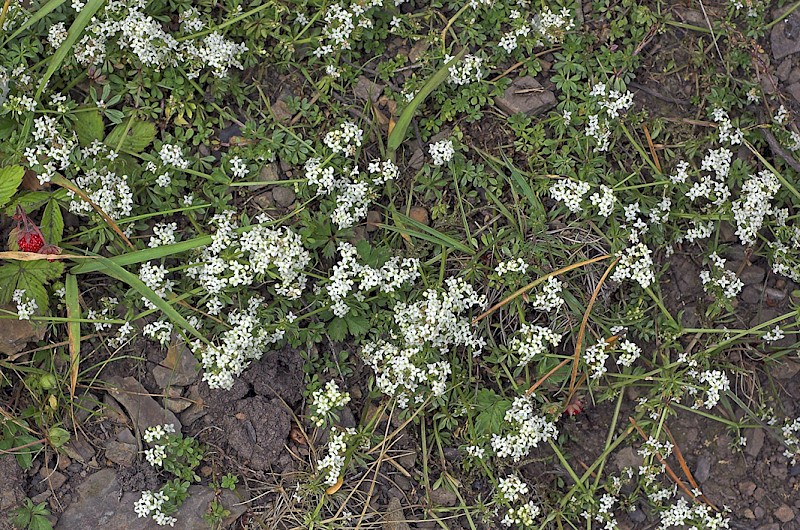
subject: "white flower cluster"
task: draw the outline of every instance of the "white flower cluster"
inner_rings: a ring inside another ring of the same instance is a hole
[[[595,151],[607,151],[610,146],[610,138],[611,134],[610,127],[611,120],[619,118],[620,114],[630,108],[633,104],[633,94],[629,91],[623,93],[616,90],[609,90],[605,83],[598,83],[592,87],[589,95],[595,98],[600,110],[597,114],[591,114],[588,118],[588,123],[585,134],[596,141]]]
[[[449,139],[444,139],[429,145],[429,152],[432,158],[432,162],[434,166],[441,166],[452,160],[455,153],[453,142]]]
[[[711,530],[725,529],[729,528],[729,519],[724,517],[723,513],[714,511],[711,507],[705,504],[697,503],[690,506],[687,500],[681,497],[676,503],[660,513],[660,524],[657,530],[667,530],[673,528],[701,528]]]
[[[729,300],[735,298],[743,288],[744,284],[736,275],[734,271],[725,269],[726,260],[714,252],[709,257],[711,270],[704,270],[700,272],[700,279],[706,292],[717,296],[721,296]]]
[[[499,458],[510,457],[516,462],[528,455],[532,448],[538,447],[539,443],[546,442],[558,436],[558,430],[555,424],[549,421],[545,417],[535,414],[534,403],[531,397],[521,396],[514,400],[511,407],[506,413],[504,419],[509,429],[508,433],[501,435],[492,433],[491,446]]]
[[[198,77],[202,68],[209,68],[216,77],[226,77],[230,67],[242,68],[239,57],[249,49],[243,44],[237,44],[224,38],[220,33],[214,31],[202,39],[186,38],[180,40],[164,29],[159,21],[143,12],[147,4],[146,0],[132,0],[126,1],[114,0],[107,3],[102,13],[93,18],[80,41],[75,46],[75,56],[79,63],[86,66],[102,63],[105,59],[109,45],[116,39],[116,45],[128,62],[137,62],[157,70],[183,65],[187,67],[189,79]],[[192,9],[181,14],[181,30],[192,33],[203,25],[196,10]]]
[[[612,213],[616,200],[613,190],[609,187],[601,184],[601,193],[595,193],[590,196],[589,200],[594,206],[598,208],[598,214],[606,219]]]
[[[175,232],[177,231],[177,225],[174,221],[170,223],[157,223],[153,228],[153,234],[148,243],[148,247],[153,248],[173,244],[176,242]]]
[[[562,336],[547,328],[535,325],[523,324],[517,335],[511,341],[510,348],[519,358],[518,366],[525,366],[536,358],[546,354],[548,350],[548,346],[556,347],[560,343]]]
[[[773,119],[776,123],[780,125],[784,125],[789,115],[788,111],[784,105],[780,105]]]
[[[370,9],[382,5],[382,0],[368,0],[364,2],[353,2],[349,7],[344,3],[334,3],[327,6],[324,17],[325,25],[322,30],[322,38],[318,46],[312,53],[318,58],[329,55],[336,55],[339,51],[351,49],[352,43],[356,40],[355,32],[357,28],[369,28],[373,27],[373,22],[367,15]]]
[[[383,293],[393,293],[403,285],[413,283],[419,276],[419,260],[415,258],[406,258],[392,257],[378,269],[365,264],[358,263],[357,258],[358,253],[356,247],[346,242],[340,242],[338,248],[341,257],[339,262],[334,266],[330,276],[330,281],[326,286],[326,290],[333,303],[332,310],[337,317],[344,317],[350,310],[345,298],[353,294],[357,300],[363,300],[368,293],[374,289],[378,289]]]
[[[574,19],[569,9],[564,8],[557,13],[552,12],[548,7],[543,12],[535,15],[530,21],[524,20],[518,11],[514,10],[511,17],[512,30],[505,33],[497,45],[510,53],[518,47],[518,39],[530,38],[534,46],[543,46],[547,44],[557,44],[563,41],[567,31],[575,27]]]
[[[471,309],[485,306],[486,300],[484,295],[479,295],[471,285],[458,278],[446,278],[444,293],[434,289],[427,289],[423,294],[423,300],[411,304],[399,303],[394,306],[394,318],[405,344],[411,346],[429,346],[445,353],[452,347],[463,346],[472,351],[473,355],[479,355],[486,341],[472,330],[471,320],[463,315]]]
[[[780,326],[776,325],[773,329],[766,332],[762,335],[762,340],[768,343],[775,342],[784,338],[786,336]]]
[[[574,181],[570,179],[559,179],[550,186],[549,191],[550,196],[556,201],[563,202],[568,209],[573,213],[577,213],[583,210],[581,204],[584,197],[590,190],[590,185],[587,183]]]
[[[104,166],[99,169],[93,168],[89,169],[82,175],[75,178],[76,185],[88,195],[89,199],[111,218],[117,220],[130,214],[133,206],[133,193],[128,183],[128,175],[118,175]],[[69,190],[68,195],[72,199],[69,205],[70,212],[80,215],[84,215],[93,211],[91,203],[75,197],[73,192]]]
[[[102,297],[100,300],[101,310],[89,309],[87,312],[87,319],[97,321],[92,324],[97,332],[101,332],[105,330],[111,329],[112,325],[111,323],[104,321],[112,316],[112,311],[118,306],[119,302],[116,297]]]
[[[550,276],[544,283],[541,288],[537,290],[536,294],[529,298],[529,303],[535,310],[548,312],[559,308],[564,302],[561,293],[563,289],[563,282],[554,276]]]
[[[756,237],[763,224],[765,217],[773,211],[772,200],[780,189],[781,185],[777,177],[770,170],[764,170],[756,175],[752,175],[744,182],[739,199],[732,202],[732,211],[737,227],[736,233],[744,245],[753,245],[756,241]]]
[[[796,282],[800,282],[800,227],[796,226],[779,226],[775,232],[776,240],[768,243],[768,245],[772,253],[772,269],[774,273],[786,276]]]
[[[35,313],[38,308],[38,304],[34,299],[27,296],[25,289],[16,289],[12,296],[12,301],[15,302],[17,311],[17,316],[19,320],[30,320],[30,317],[35,314]]]
[[[282,339],[285,331],[278,329],[271,334],[255,313],[262,302],[260,298],[255,297],[249,300],[247,312],[235,310],[228,315],[227,324],[231,327],[218,336],[214,345],[208,345],[198,340],[191,343],[192,350],[200,359],[204,369],[203,380],[207,382],[210,388],[222,388],[228,390],[233,386],[235,377],[239,376],[249,365],[254,360],[260,359],[269,347]]]
[[[485,340],[473,331],[468,316],[462,315],[473,308],[485,306],[485,296],[479,296],[470,285],[459,279],[447,278],[445,292],[429,289],[423,293],[423,300],[413,303],[397,303],[394,308],[394,319],[399,330],[391,333],[392,340],[397,341],[400,346],[384,341],[366,344],[360,354],[375,373],[377,386],[385,394],[396,398],[400,408],[407,408],[411,394],[415,403],[423,402],[426,396],[421,389],[426,386],[434,396],[442,395],[446,389],[451,367],[447,360],[439,360],[439,354],[445,355],[451,348],[463,346],[477,355],[485,344]]]
[[[197,280],[210,297],[206,303],[209,313],[215,315],[225,306],[219,295],[227,288],[251,285],[257,281],[275,278],[279,281],[275,286],[277,293],[290,299],[298,299],[305,287],[308,278],[303,271],[310,261],[310,254],[303,246],[300,236],[286,227],[272,229],[264,226],[268,219],[263,214],[256,218],[257,224],[242,233],[237,233],[237,225],[233,211],[213,216],[211,224],[218,229],[212,236],[212,244],[202,250],[198,262],[187,269],[187,275]]]
[[[323,482],[329,486],[336,484],[342,474],[346,461],[347,446],[349,438],[355,435],[356,431],[351,428],[342,428],[334,426],[330,433],[330,440],[328,444],[328,452],[325,457],[317,462],[317,470],[325,477]]]
[[[42,115],[33,120],[32,138],[37,143],[32,147],[25,148],[24,155],[29,166],[37,172],[37,177],[42,185],[50,181],[57,171],[63,171],[71,165],[71,157],[78,144],[76,135],[73,131],[67,132],[55,117],[47,115]]]
[[[465,54],[462,60],[453,64],[449,68],[449,83],[456,85],[461,86],[480,81],[484,74],[481,68],[483,60],[481,57],[469,54]],[[445,55],[445,63],[450,62],[454,56]]]
[[[533,527],[535,519],[540,515],[541,511],[539,507],[532,501],[524,502],[523,497],[529,493],[529,486],[516,475],[510,475],[498,480],[498,491],[496,494],[496,501],[508,508],[501,521],[502,525],[508,527],[514,527],[522,529]]]
[[[691,228],[688,229],[686,234],[678,238],[678,242],[682,242],[684,240],[690,242],[710,237],[714,230],[715,226],[713,221],[702,222],[692,218],[691,223]]]
[[[517,258],[506,261],[499,262],[495,268],[495,272],[499,278],[509,273],[520,273],[524,274],[527,270],[529,266],[527,262],[522,258]]]
[[[583,359],[589,372],[589,378],[592,380],[597,380],[604,375],[607,371],[605,364],[609,356],[609,344],[602,337],[598,342],[585,349],[583,355]]]
[[[142,334],[160,343],[162,346],[166,346],[170,343],[173,329],[173,324],[169,321],[161,319],[147,324],[142,328]]]
[[[375,371],[376,385],[381,392],[397,400],[398,408],[408,408],[410,396],[414,396],[414,403],[422,403],[427,396],[422,390],[427,387],[433,396],[440,396],[446,391],[448,378],[452,370],[449,362],[445,360],[430,362],[428,352],[419,346],[400,347],[385,341],[380,341],[373,343],[367,343],[360,352],[365,363]]]
[[[159,156],[163,164],[167,166],[171,166],[180,169],[187,169],[189,166],[189,162],[183,157],[183,153],[181,147],[177,145],[164,143],[159,150]]]
[[[363,132],[355,123],[349,122],[343,122],[339,128],[328,132],[323,139],[324,144],[335,153],[341,153],[345,156],[351,158],[355,156],[358,148],[362,146],[363,136]]]
[[[784,439],[784,444],[786,448],[784,455],[791,460],[792,465],[796,465],[800,459],[800,417],[793,420],[786,419],[785,424],[782,428],[782,432]]]
[[[622,353],[617,356],[617,364],[627,367],[630,367],[641,355],[642,351],[640,347],[634,343],[626,339],[618,339],[617,349]]]
[[[50,45],[55,49],[59,48],[67,38],[67,31],[64,22],[59,22],[54,24],[49,28],[48,32],[48,36],[47,40]]]
[[[652,253],[647,246],[641,243],[635,245],[627,248],[620,254],[618,262],[615,269],[610,278],[612,281],[619,282],[628,279],[634,280],[640,284],[643,289],[648,288],[655,280],[653,269]]]
[[[330,165],[324,165],[321,158],[311,158],[305,162],[305,176],[309,185],[316,186],[319,193],[326,195],[335,195],[336,206],[330,218],[341,229],[349,228],[366,216],[370,204],[378,195],[379,187],[388,181],[396,179],[399,173],[397,166],[391,161],[374,160],[368,164],[367,170],[363,175],[355,163],[351,169],[344,168],[341,174],[336,175],[336,169]],[[335,153],[341,153],[347,157],[354,157],[361,145],[363,132],[353,123],[346,122],[339,128],[326,134],[324,144]]]
[[[694,183],[687,192],[686,195],[690,200],[694,201],[700,198],[704,198],[710,201],[715,205],[721,205],[729,198],[731,193],[727,183],[727,178],[731,163],[733,154],[729,149],[722,147],[716,150],[710,150],[704,158],[701,164],[701,171],[714,172],[713,176],[709,174],[700,176],[700,180]]]
[[[727,375],[722,370],[707,370],[699,373],[692,369],[686,372],[691,377],[697,380],[699,384],[708,384],[704,401],[698,398],[692,408],[697,408],[702,404],[708,409],[713,408],[719,401],[720,397],[720,393],[730,389],[730,384]],[[695,394],[697,389],[690,386],[688,389],[690,394]]]
[[[178,520],[163,513],[164,504],[170,499],[163,491],[153,492],[149,490],[144,490],[142,494],[141,498],[134,503],[134,510],[138,517],[147,517],[151,515],[156,523],[161,526],[168,526],[173,527]]]
[[[743,139],[743,132],[738,128],[734,128],[730,120],[728,113],[723,109],[716,107],[712,113],[713,120],[718,124],[719,143],[727,143],[731,145],[737,145],[742,143]]]
[[[159,441],[163,438],[166,438],[170,434],[175,434],[175,429],[174,424],[162,424],[164,425],[159,425],[148,427],[143,435],[143,438],[146,443],[151,443]]]
[[[312,393],[311,400],[311,408],[313,412],[310,416],[311,421],[318,427],[322,427],[333,410],[342,407],[350,402],[351,398],[348,392],[342,392],[336,382],[332,380],[326,383],[325,387],[318,389]]]
[[[145,431],[143,438],[146,443],[151,444],[156,443],[153,447],[146,449],[144,452],[146,460],[154,467],[161,467],[167,456],[166,453],[167,444],[165,439],[171,434],[175,434],[175,429],[173,424],[166,424],[148,427]]]
[[[139,274],[139,278],[157,295],[163,299],[167,299],[167,294],[172,292],[174,282],[168,278],[169,271],[165,266],[161,265],[153,264],[153,262],[147,262],[140,267]],[[153,309],[157,307],[145,298],[141,298],[148,308]]]

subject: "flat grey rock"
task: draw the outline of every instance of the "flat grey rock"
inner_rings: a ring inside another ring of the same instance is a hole
[[[134,377],[113,377],[108,382],[112,387],[109,391],[110,395],[121,404],[128,414],[137,430],[142,434],[149,427],[165,424],[173,424],[176,432],[181,432],[182,426],[175,414],[159,404],[141,384]]]
[[[553,92],[545,89],[536,79],[530,76],[526,76],[517,79],[506,89],[503,95],[495,100],[495,104],[506,113],[511,115],[521,113],[531,116],[540,114],[548,110],[556,105],[557,101]]]

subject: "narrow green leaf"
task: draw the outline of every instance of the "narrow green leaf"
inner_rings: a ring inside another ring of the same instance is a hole
[[[442,66],[428,81],[403,111],[397,121],[397,122],[389,135],[387,145],[389,158],[394,161],[397,150],[405,138],[409,126],[418,108],[431,93],[442,83],[446,80],[449,75],[449,68],[458,61],[466,52],[466,47],[449,61]]]
[[[105,140],[106,144],[113,149],[120,149],[127,152],[140,153],[146,149],[154,139],[156,135],[156,129],[154,123],[137,120],[134,120],[129,127],[127,123],[122,123],[116,126],[108,135]]]
[[[418,222],[398,212],[393,212],[393,219],[399,226],[398,227],[384,224],[379,225],[383,228],[395,232],[419,238],[454,250],[458,250],[466,254],[471,255],[475,255],[475,250],[461,242],[426,225]],[[414,230],[408,228],[408,226],[414,227]]]
[[[51,199],[45,208],[41,219],[40,228],[44,237],[46,242],[53,245],[59,245],[63,236],[64,225],[63,216],[57,200]]]
[[[199,332],[176,310],[168,303],[159,296],[151,289],[137,276],[128,271],[110,259],[101,256],[97,256],[97,261],[104,266],[100,269],[110,277],[115,278],[127,284],[143,297],[152,303],[159,309],[174,323],[190,334],[208,345],[208,340]]]
[[[47,69],[41,79],[37,90],[35,99],[38,101],[53,74],[58,70],[72,48],[81,36],[93,17],[106,1],[104,0],[87,0],[87,2],[77,15],[69,29],[67,37],[59,48],[51,57]]]
[[[15,194],[21,183],[24,175],[24,169],[20,166],[7,166],[0,169],[0,206],[4,206],[11,198]]]
[[[67,324],[70,360],[71,365],[70,374],[70,396],[74,395],[80,363],[80,349],[81,337],[80,322],[81,310],[79,300],[79,293],[76,276],[72,274],[67,274],[65,281],[65,302],[67,310],[67,316],[71,319]]]
[[[67,0],[51,0],[42,6],[37,8],[33,14],[22,25],[3,41],[3,44],[0,49],[4,49],[6,44],[13,41],[23,32],[53,11]]]

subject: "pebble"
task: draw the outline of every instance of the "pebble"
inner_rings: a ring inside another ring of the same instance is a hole
[[[695,479],[700,483],[704,483],[708,479],[710,475],[711,465],[711,459],[708,455],[703,455],[698,458],[696,468],[694,474]]]
[[[425,225],[429,225],[429,215],[427,209],[423,207],[419,206],[415,206],[410,209],[409,217],[417,222]]]
[[[534,78],[530,76],[525,76],[515,79],[501,97],[495,99],[495,104],[503,111],[510,115],[522,113],[530,116],[534,116],[542,113],[555,106],[557,101],[555,95],[551,90],[547,90]]]
[[[133,445],[112,440],[106,444],[105,455],[108,460],[123,467],[129,467],[134,463],[137,453],[137,449],[135,445]]]
[[[458,498],[456,494],[450,491],[443,488],[431,491],[430,498],[432,505],[439,506],[444,506],[449,507],[454,506],[458,503]]]
[[[293,204],[295,200],[296,196],[295,192],[290,188],[286,186],[276,186],[272,191],[273,198],[276,204],[282,207],[287,208]]]
[[[756,517],[754,513],[751,509],[748,508],[743,511],[743,515],[746,519],[750,519],[751,520],[756,519]]]
[[[756,484],[751,481],[744,481],[739,484],[738,488],[741,493],[746,496],[751,496],[754,492],[757,487]]]
[[[763,518],[766,513],[765,509],[762,506],[758,506],[754,508],[754,514],[756,517],[756,519],[759,519]]]
[[[784,523],[786,523],[793,520],[795,516],[793,509],[784,503],[774,512],[774,516],[779,520]]]
[[[743,290],[740,296],[741,300],[746,303],[753,305],[759,304],[761,300],[761,291],[753,285],[747,285]]]
[[[739,276],[740,280],[746,285],[751,285],[758,284],[762,283],[766,276],[766,272],[764,268],[756,265],[751,265],[744,268]]]
[[[382,221],[382,214],[378,211],[372,210],[367,212],[366,223],[366,228],[367,232],[374,232],[379,229],[379,225]]]
[[[758,456],[763,447],[765,439],[765,434],[764,430],[760,428],[757,428],[746,431],[745,435],[747,439],[745,453],[754,458]]]

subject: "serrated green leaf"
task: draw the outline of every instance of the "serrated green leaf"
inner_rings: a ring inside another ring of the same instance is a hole
[[[475,421],[476,435],[487,435],[501,432],[505,414],[511,406],[511,402],[501,397],[491,390],[487,389],[482,389],[477,393],[476,408],[479,412]]]
[[[95,108],[81,109],[75,115],[74,127],[80,146],[87,146],[96,141],[104,139],[104,123],[99,109]]]
[[[47,204],[43,213],[40,225],[41,230],[46,242],[53,245],[59,245],[63,236],[64,224],[63,217],[60,206],[55,199],[51,199]]]
[[[339,317],[334,317],[328,325],[326,330],[328,335],[332,341],[337,342],[343,341],[346,337],[347,333],[347,322],[343,319]]]
[[[21,205],[26,212],[30,212],[39,208],[47,202],[51,198],[52,194],[44,191],[35,191],[31,192],[22,192],[16,195],[12,201],[6,206],[5,211],[6,215],[11,216],[15,213],[17,205]]]
[[[63,264],[59,262],[52,262],[43,260],[35,261],[16,261],[0,266],[0,304],[9,303],[15,290],[24,288],[27,296],[35,300],[39,309],[38,313],[43,313],[48,308],[49,302],[45,285],[63,274]]]
[[[150,122],[146,122],[137,120],[133,120],[129,128],[127,122],[117,125],[109,134],[104,141],[109,147],[135,153],[140,153],[146,149],[154,139],[156,135],[156,130],[155,125]]]
[[[24,173],[24,169],[20,166],[8,166],[6,167],[0,168],[0,206],[6,205],[14,195],[21,184]]]
[[[355,337],[359,337],[365,335],[370,328],[370,321],[363,315],[348,315],[346,319],[348,332]]]

